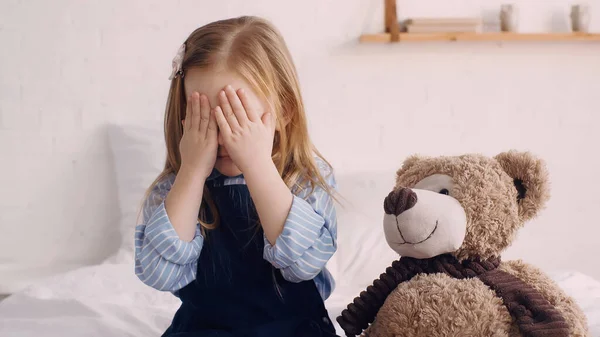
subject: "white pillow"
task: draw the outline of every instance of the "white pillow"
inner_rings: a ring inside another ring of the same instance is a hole
[[[384,199],[393,188],[395,181],[395,171],[371,171],[355,173],[335,173],[342,205],[337,206],[338,224],[338,248],[333,265],[337,268],[336,284],[342,287],[365,287],[371,284],[398,256],[387,244],[383,230],[383,205]]]
[[[112,263],[130,263],[133,259],[135,226],[142,220],[138,218],[146,190],[163,169],[166,157],[166,152],[162,122],[154,125],[121,125],[113,124],[109,125],[109,143],[113,158],[117,181],[118,197],[121,215],[120,228],[122,240],[119,252],[106,261]]]

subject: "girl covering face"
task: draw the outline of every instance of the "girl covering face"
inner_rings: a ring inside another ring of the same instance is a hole
[[[331,167],[311,143],[295,68],[283,38],[269,22],[255,17],[242,17],[210,23],[195,30],[182,45],[174,60],[165,118],[167,157],[164,170],[150,187],[143,208],[143,222],[136,227],[135,271],[142,282],[159,290],[173,292],[183,302],[164,336],[311,336],[335,336],[335,331],[323,303],[333,291],[334,281],[325,266],[336,250],[336,217],[333,194],[335,183]]]

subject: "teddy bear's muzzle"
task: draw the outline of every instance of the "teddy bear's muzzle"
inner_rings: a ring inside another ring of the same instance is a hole
[[[391,192],[384,200],[384,209],[385,213],[383,223],[386,240],[392,249],[401,255],[420,259],[429,258],[446,253],[451,253],[459,249],[463,242],[466,234],[466,227],[467,223],[465,210],[457,199],[437,191],[441,188],[438,184],[427,189],[411,188],[398,188]]]

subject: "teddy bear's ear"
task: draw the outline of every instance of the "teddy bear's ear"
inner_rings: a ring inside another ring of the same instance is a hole
[[[405,159],[401,167],[396,171],[396,175],[399,176],[401,175],[413,166],[418,162],[426,158],[420,155],[411,155]]]
[[[541,159],[537,158],[528,152],[519,152],[514,150],[499,154],[495,158],[499,163],[503,169],[513,180],[516,189],[518,193],[519,214],[524,221],[532,219],[544,206],[549,197],[549,182],[548,173],[545,164]]]

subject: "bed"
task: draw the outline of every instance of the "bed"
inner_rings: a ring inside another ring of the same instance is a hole
[[[133,273],[131,264],[104,264],[78,269],[49,279],[42,283],[35,285],[0,302],[0,336],[20,337],[97,336],[109,337],[140,336],[160,336],[169,323],[180,302],[172,295],[152,290],[139,282]],[[559,285],[577,300],[587,314],[593,336],[600,336],[600,282],[580,273],[572,272],[552,274]],[[336,317],[350,300],[356,295],[360,287],[338,287],[326,304],[331,317]],[[344,336],[338,326],[338,335]]]
[[[154,179],[162,164],[162,156],[155,155],[162,152],[162,130],[129,125],[125,126],[112,125],[110,129],[109,136],[115,167],[121,213],[121,233],[124,239],[121,249],[102,264],[85,267],[57,275],[31,285],[0,302],[0,336],[20,337],[89,336],[118,337],[127,336],[159,336],[166,328],[179,305],[179,300],[171,294],[154,290],[141,283],[134,274],[132,244],[133,229],[137,212],[136,208],[146,186]],[[344,205],[338,208],[339,232],[339,249],[327,266],[336,279],[336,289],[326,303],[331,318],[335,319],[348,303],[397,257],[386,244],[380,227],[381,219],[381,202],[393,182],[393,170],[378,172],[351,172],[338,174],[338,182]],[[562,289],[575,298],[586,314],[593,336],[600,336],[600,282],[589,276],[578,271],[558,270],[546,270]],[[343,336],[342,332],[336,324],[339,335]]]

